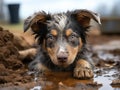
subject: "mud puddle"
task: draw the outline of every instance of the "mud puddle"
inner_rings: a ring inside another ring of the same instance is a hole
[[[72,73],[69,72],[65,73],[66,72],[60,73],[62,72],[56,73],[54,71],[54,73],[46,75],[47,76],[44,82],[43,81],[39,81],[39,79],[36,83],[36,86],[35,86],[29,89],[32,90],[107,90],[105,89],[112,90],[120,90],[120,84],[119,82],[117,86],[117,84],[114,86],[111,85],[114,79],[115,81],[117,78],[117,81],[119,77],[118,70],[114,69],[109,69],[105,70],[103,69],[101,70],[100,68],[100,71],[98,70],[95,75],[93,79],[89,80],[78,80],[72,77]],[[103,73],[99,75],[98,75],[97,72]],[[103,70],[105,71],[102,71]]]

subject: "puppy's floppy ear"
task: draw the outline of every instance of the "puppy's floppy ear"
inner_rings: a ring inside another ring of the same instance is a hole
[[[90,21],[91,19],[95,20],[98,24],[101,24],[100,20],[100,16],[98,14],[88,10],[83,9],[81,10],[76,10],[72,12],[73,17],[78,21],[80,25],[81,25],[85,28],[88,28],[90,25]]]
[[[35,14],[27,18],[24,23],[24,32],[25,32],[30,28],[31,28],[33,32],[37,33],[40,32],[40,29],[44,29],[43,28],[46,24],[46,20],[48,19],[48,15],[43,11],[41,12],[35,13]]]

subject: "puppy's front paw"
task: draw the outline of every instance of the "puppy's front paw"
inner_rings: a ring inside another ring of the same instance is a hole
[[[74,77],[81,79],[89,79],[93,77],[94,76],[91,66],[88,62],[84,60],[80,60],[80,62],[79,60],[74,70]]]
[[[74,77],[81,79],[88,79],[93,77],[93,72],[90,68],[84,67],[78,67],[74,69]]]

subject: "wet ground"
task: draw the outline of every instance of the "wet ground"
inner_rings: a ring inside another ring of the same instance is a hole
[[[91,45],[90,48],[91,48],[90,53],[91,54],[88,54],[89,59],[93,61],[95,65],[94,74],[95,72],[94,78],[89,80],[82,80],[76,79],[72,77],[72,72],[48,72],[43,75],[44,74],[38,74],[38,72],[29,72],[27,68],[27,64],[31,61],[21,60],[20,61],[18,50],[19,52],[19,48],[13,43],[13,34],[8,32],[9,31],[3,32],[1,29],[0,32],[0,57],[0,90],[107,90],[120,90],[120,35],[107,35],[93,36],[89,36],[88,42],[89,41]]]

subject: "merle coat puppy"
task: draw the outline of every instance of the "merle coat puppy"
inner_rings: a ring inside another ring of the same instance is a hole
[[[100,19],[98,15],[98,14],[92,12],[87,10],[76,10],[74,11],[68,11],[65,13],[59,13],[53,14],[45,13],[44,11],[36,13],[25,20],[24,27],[24,31],[27,31],[29,28],[30,27],[36,36],[35,38],[37,38],[39,46],[38,52],[34,61],[31,62],[29,66],[30,69],[35,70],[41,71],[41,72],[50,70],[53,71],[73,71],[73,75],[74,77],[82,79],[91,78],[93,77],[92,65],[87,59],[85,54],[86,50],[86,33],[88,30],[90,26],[90,20],[92,19],[96,21],[96,22],[100,24]]]

